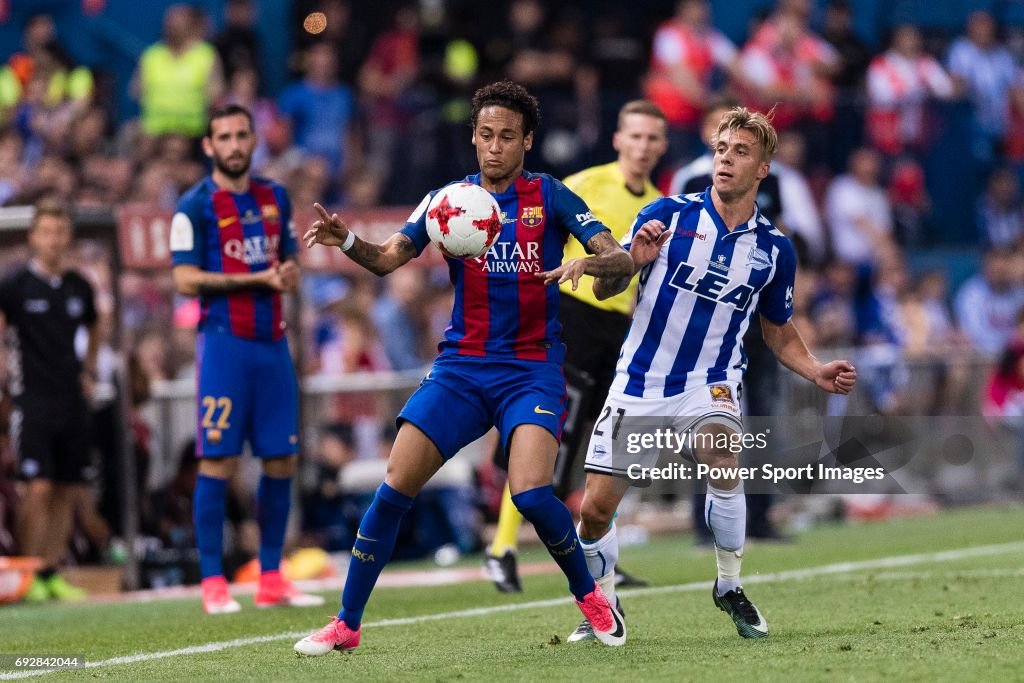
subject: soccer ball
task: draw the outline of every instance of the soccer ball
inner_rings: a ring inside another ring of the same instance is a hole
[[[500,207],[491,194],[478,185],[464,182],[447,186],[437,193],[429,202],[426,213],[426,229],[431,242],[445,255],[453,258],[470,259],[483,256],[498,238],[502,225]]]

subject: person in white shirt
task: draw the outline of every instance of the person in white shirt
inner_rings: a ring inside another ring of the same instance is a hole
[[[833,249],[838,259],[855,266],[873,266],[883,247],[892,246],[892,209],[885,192],[879,183],[882,161],[878,152],[868,148],[860,148],[852,154],[849,161],[849,172],[836,178],[829,187],[825,201],[825,212],[829,225]]]
[[[779,134],[779,148],[774,159],[771,171],[778,179],[782,210],[780,214],[779,221],[785,232],[792,238],[798,237],[806,247],[806,256],[810,262],[820,264],[825,260],[827,251],[827,237],[818,207],[809,185],[802,171],[805,148],[805,141],[802,135],[794,131],[786,131]]]

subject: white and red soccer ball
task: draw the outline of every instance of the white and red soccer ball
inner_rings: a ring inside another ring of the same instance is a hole
[[[502,225],[500,207],[491,194],[478,185],[463,182],[446,186],[431,199],[426,210],[426,229],[431,242],[444,254],[452,258],[469,259],[483,256],[498,238]]]

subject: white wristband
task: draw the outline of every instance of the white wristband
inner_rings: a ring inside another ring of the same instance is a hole
[[[340,247],[343,252],[347,252],[353,245],[355,241],[356,237],[353,231],[349,231],[347,236],[344,242]]]

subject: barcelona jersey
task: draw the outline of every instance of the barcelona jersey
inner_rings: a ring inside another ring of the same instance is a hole
[[[466,260],[447,258],[450,277],[455,289],[455,301],[451,320],[439,348],[441,354],[526,360],[562,362],[564,355],[558,319],[559,291],[557,285],[546,285],[536,274],[557,268],[562,262],[565,243],[570,235],[584,244],[598,233],[609,229],[595,218],[583,201],[563,184],[549,175],[524,172],[503,194],[492,194],[501,208],[502,224],[498,239],[484,256]],[[401,232],[412,240],[419,255],[429,242],[426,226],[426,207],[440,188],[426,195]],[[475,174],[463,180],[480,186],[480,174]]]
[[[271,181],[253,178],[248,192],[239,194],[219,187],[208,176],[189,190],[181,199],[172,220],[170,242],[173,265],[192,264],[206,271],[229,273],[251,273],[269,269],[296,252],[296,242],[292,227],[291,206],[284,189]],[[202,294],[200,330],[222,332],[246,339],[275,340],[284,335],[280,292],[268,290],[247,290],[216,295]]]

